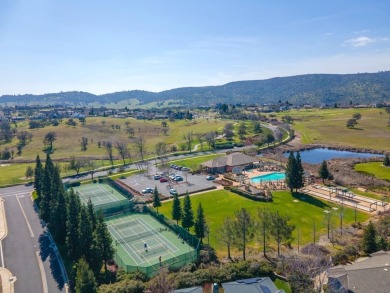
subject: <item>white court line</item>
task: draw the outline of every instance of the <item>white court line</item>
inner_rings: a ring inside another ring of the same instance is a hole
[[[26,222],[29,230],[30,232],[31,237],[34,237],[34,235],[31,227],[26,215],[24,210],[21,204],[18,196],[16,196],[16,198],[21,209]]]
[[[10,193],[0,194],[0,197],[4,197],[19,196],[24,196],[29,194],[29,192],[16,192],[14,193]]]
[[[106,192],[108,196],[115,201],[118,201],[118,199],[112,195],[109,191],[104,188],[100,186],[97,186],[101,189],[100,190],[105,192],[105,194]]]
[[[169,248],[171,248],[173,252],[175,252],[179,251],[178,247],[177,247],[166,238],[164,237],[166,236],[160,235],[162,234],[156,232],[156,235],[159,239],[160,240],[164,243],[165,241],[160,238],[160,236],[164,238],[165,239],[167,243],[171,244],[176,250],[172,249],[172,247]],[[152,226],[143,219],[142,220],[141,218],[142,222],[146,222],[144,223],[151,228],[153,229],[147,229],[151,231],[154,230]]]
[[[126,252],[130,257],[136,264],[137,265],[141,264],[142,263],[144,262],[136,255],[135,256],[139,259],[141,263],[137,263],[139,262],[135,260],[130,254],[127,250],[125,250]],[[120,239],[124,240],[123,239],[119,234],[114,228],[114,232],[116,232],[111,234],[115,234],[120,237],[119,238],[114,236],[116,241],[117,240],[119,241]],[[126,246],[132,250],[134,253],[134,250],[130,247],[128,243],[120,243],[123,247],[124,245]],[[112,226],[107,226],[110,227],[114,227]]]

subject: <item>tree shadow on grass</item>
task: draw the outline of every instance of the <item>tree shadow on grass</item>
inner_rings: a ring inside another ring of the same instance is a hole
[[[324,202],[310,195],[302,193],[297,192],[293,192],[292,195],[292,197],[296,198],[298,200],[303,201],[307,203],[311,204],[323,209],[327,208],[331,208],[332,207],[325,202]]]

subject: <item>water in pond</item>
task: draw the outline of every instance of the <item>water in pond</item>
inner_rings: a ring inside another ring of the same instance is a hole
[[[367,158],[375,156],[383,156],[383,155],[367,153],[360,153],[348,151],[335,150],[331,149],[323,148],[315,148],[317,149],[313,149],[300,152],[302,161],[307,163],[316,164],[320,163],[324,160],[328,160],[336,158]],[[284,156],[287,157],[289,156],[289,153],[285,153]]]

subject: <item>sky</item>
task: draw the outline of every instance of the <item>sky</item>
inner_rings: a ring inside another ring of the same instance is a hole
[[[153,91],[161,91],[179,87],[217,85],[240,80],[253,80],[312,73],[345,73],[374,72],[390,70],[390,0],[328,0],[324,1],[302,0],[223,0],[137,0],[0,0],[0,95],[33,93],[38,94],[66,91],[84,91],[99,94],[135,89]]]

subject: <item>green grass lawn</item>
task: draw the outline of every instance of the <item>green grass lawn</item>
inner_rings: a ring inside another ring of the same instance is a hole
[[[336,146],[341,146],[365,148],[380,150],[387,150],[390,143],[390,129],[387,125],[388,117],[383,109],[369,108],[365,109],[321,109],[293,110],[286,112],[277,113],[278,120],[283,116],[289,115],[295,120],[292,126],[301,136],[302,143],[307,144],[313,143],[326,144],[330,144]],[[354,130],[346,127],[347,120],[351,118],[354,113],[360,113],[362,116]]]
[[[324,209],[332,209],[335,205],[320,200],[307,195],[296,194],[294,198],[289,192],[284,191],[274,192],[274,201],[271,203],[258,202],[250,200],[225,190],[219,190],[196,195],[191,197],[192,206],[194,211],[201,202],[205,213],[207,223],[210,227],[210,243],[216,250],[219,255],[226,255],[226,248],[217,241],[217,232],[223,223],[224,219],[228,216],[234,216],[234,212],[242,208],[246,208],[256,218],[257,208],[266,208],[272,211],[278,211],[282,214],[288,214],[291,218],[291,223],[295,224],[296,228],[300,227],[300,240],[301,244],[310,243],[313,237],[313,222],[315,222],[318,234],[326,232],[324,224],[323,226]],[[158,210],[170,219],[172,202],[165,202]],[[344,215],[344,224],[351,224],[354,220],[354,210],[346,208]],[[360,222],[366,221],[370,215],[358,211],[356,219]],[[295,239],[292,243],[293,247],[297,245],[297,228],[293,234]],[[258,247],[257,243],[252,243],[251,247]],[[335,215],[334,224],[338,223],[338,219]],[[305,196],[305,200],[300,199]],[[293,201],[298,199],[298,203]]]
[[[374,176],[375,177],[379,179],[382,179],[390,181],[390,167],[385,167],[382,162],[367,162],[369,163],[364,163],[356,164],[354,167],[355,171]]]
[[[194,157],[186,159],[174,160],[173,160],[168,163],[172,163],[178,165],[184,166],[189,168],[192,170],[198,170],[201,164],[207,161],[211,160],[215,158],[224,156],[224,154],[210,154],[212,155],[207,155]]]

